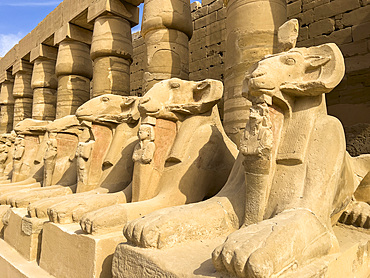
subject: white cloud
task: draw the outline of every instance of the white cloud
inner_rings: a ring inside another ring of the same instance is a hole
[[[40,2],[29,2],[11,3],[0,3],[0,6],[6,6],[23,7],[27,7],[44,6],[55,6],[61,3],[63,1],[50,1],[42,2],[38,1]]]
[[[0,57],[2,57],[15,45],[22,39],[24,35],[20,32],[16,34],[0,34]]]

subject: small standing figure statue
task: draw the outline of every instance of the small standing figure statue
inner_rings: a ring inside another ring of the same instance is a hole
[[[134,150],[133,157],[134,162],[139,162],[143,164],[148,164],[152,161],[154,154],[155,148],[154,137],[154,130],[153,126],[146,124],[142,124],[139,129],[139,130],[138,134],[140,141],[136,146]]]

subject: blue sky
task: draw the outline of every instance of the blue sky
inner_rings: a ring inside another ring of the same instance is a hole
[[[53,0],[0,0],[0,57],[4,56],[15,44],[33,29],[53,10],[63,1],[61,0],[57,1]],[[140,30],[140,26],[135,26],[132,31],[135,32]],[[142,5],[140,5],[140,10],[142,14]],[[191,0],[193,3],[195,0]]]

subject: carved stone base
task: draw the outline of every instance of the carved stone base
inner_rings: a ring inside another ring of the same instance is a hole
[[[10,207],[11,206],[5,205],[0,205],[0,238],[3,239],[4,235],[4,225],[2,219],[5,214]]]
[[[50,278],[54,277],[50,275],[45,271],[40,268],[35,261],[28,261],[9,245],[1,239],[0,241],[0,268],[1,272],[0,276],[3,278]]]
[[[113,254],[117,245],[125,240],[122,231],[101,235],[94,236],[85,234],[80,230],[79,224],[75,223],[74,224],[60,225],[49,222],[44,224],[40,262],[40,267],[56,277],[94,277],[99,278],[112,277],[111,269]]]
[[[118,246],[114,255],[112,272],[114,278],[155,277],[228,277],[223,274],[217,273],[212,263],[211,256],[212,251],[226,239],[224,238],[220,238],[213,240],[201,241],[197,241],[166,249],[147,249],[136,247],[123,243]],[[315,277],[340,278],[356,277],[361,278],[367,278],[370,273],[370,231],[339,225],[334,228],[335,233],[340,242],[341,252],[318,259],[303,267],[295,270],[291,270],[279,276],[286,278],[298,277],[311,278]]]
[[[16,250],[26,259],[30,261],[37,260],[40,254],[41,235],[43,221],[38,219],[31,219],[27,217],[27,209],[20,209],[10,208],[6,213],[3,219],[6,225],[4,227],[4,240],[11,246]]]

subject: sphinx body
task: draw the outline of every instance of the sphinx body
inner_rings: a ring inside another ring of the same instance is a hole
[[[344,72],[343,58],[337,46],[332,43],[309,48],[294,48],[288,51],[267,57],[259,62],[246,76],[244,90],[244,94],[252,103],[249,120],[240,144],[240,151],[228,180],[222,190],[214,197],[199,203],[160,210],[127,224],[124,229],[125,236],[132,244],[146,248],[168,248],[180,243],[200,239],[210,239],[221,235],[228,236],[225,242],[214,250],[212,256],[214,265],[218,271],[241,277],[269,277],[280,274],[289,269],[299,267],[313,259],[338,251],[338,242],[333,232],[332,227],[348,204],[360,183],[369,172],[368,161],[370,157],[351,158],[346,151],[344,133],[341,123],[333,117],[327,115],[324,94],[330,92],[342,79]]]
[[[221,82],[210,80],[199,82],[184,81],[179,79],[171,79],[157,83],[140,101],[139,108],[141,116],[141,122],[138,134],[140,141],[136,146],[133,154],[134,166],[133,178],[132,182],[124,192],[123,203],[90,212],[83,216],[80,223],[83,230],[89,233],[94,233],[112,228],[122,227],[126,222],[161,208],[188,203],[197,202],[210,197],[217,193],[225,182],[235,160],[236,148],[223,132],[216,105],[222,95],[222,86]]]
[[[45,218],[49,217],[51,221],[59,223],[68,223],[79,220],[77,216],[84,212],[99,208],[105,205],[115,204],[121,196],[113,193],[124,189],[131,182],[133,166],[131,159],[133,149],[137,141],[138,118],[136,97],[127,97],[115,95],[102,95],[87,102],[77,110],[76,115],[80,125],[85,128],[85,135],[84,140],[80,140],[76,146],[73,156],[76,157],[74,177],[76,182],[70,185],[70,193],[76,194],[65,196],[48,196],[54,198],[31,198],[31,195],[37,195],[38,191],[21,197],[29,202],[28,212],[31,217]],[[20,197],[14,197],[12,203],[20,203]],[[110,195],[99,195],[98,199],[92,197],[96,194],[110,193]],[[109,199],[111,203],[103,201],[104,197]],[[45,187],[44,192],[51,191]],[[76,211],[81,212],[76,215]]]

